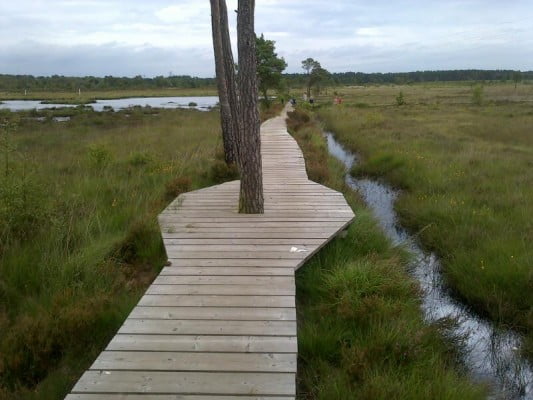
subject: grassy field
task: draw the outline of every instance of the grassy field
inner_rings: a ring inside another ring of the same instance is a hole
[[[81,95],[76,91],[71,92],[53,91],[32,91],[25,94],[22,92],[12,92],[0,91],[0,100],[42,100],[46,102],[65,104],[85,104],[93,102],[97,99],[114,99],[134,97],[146,97],[203,96],[217,96],[216,88],[208,88],[200,88],[182,89],[178,88],[137,90],[120,90],[82,91]]]
[[[418,235],[424,246],[437,252],[444,262],[445,275],[454,293],[484,315],[490,316],[496,322],[510,326],[526,334],[525,352],[533,355],[533,178],[533,85],[515,85],[494,84],[483,87],[432,85],[409,87],[384,87],[346,89],[342,106],[322,106],[319,113],[326,126],[348,147],[362,155],[362,163],[354,169],[353,174],[380,177],[403,191],[396,205],[402,223]],[[399,106],[396,98],[401,90],[406,104]]]
[[[181,192],[232,178],[216,150],[220,147],[219,114],[215,111],[205,113],[193,110],[158,110],[137,108],[116,113],[96,113],[84,109],[68,110],[71,122],[54,123],[52,117],[64,111],[44,111],[45,122],[34,121],[35,113],[2,113],[0,152],[0,376],[0,399],[61,399],[112,336],[166,260],[155,218],[162,208]],[[455,357],[461,339],[449,336],[450,320],[427,326],[422,320],[416,285],[406,273],[407,254],[390,246],[359,199],[351,194],[349,198],[359,221],[351,227],[346,237],[335,240],[297,274],[299,337],[299,391],[301,399],[428,399],[482,399],[486,389],[467,380]],[[344,189],[341,166],[329,157],[318,125],[297,118],[291,126],[305,153],[310,177],[339,190]]]
[[[375,220],[356,195],[344,186],[344,168],[328,155],[324,137],[319,126],[300,112],[292,114],[289,124],[291,131],[303,149],[310,178],[335,189],[344,191],[356,214],[356,221],[349,229],[346,236],[337,238],[297,272],[297,301],[299,349],[299,399],[480,399],[485,398],[485,388],[475,385],[466,378],[456,356],[460,348],[460,338],[451,337],[449,328],[452,321],[441,321],[437,324],[427,325],[423,322],[419,305],[417,285],[406,272],[408,257],[401,249],[393,248],[380,231]]]
[[[48,120],[40,122],[28,118],[36,113],[2,113],[0,152],[0,360],[0,398],[25,399],[60,399],[112,336],[166,260],[155,216],[180,192],[207,185],[225,178],[224,163],[215,159],[220,134],[218,113],[189,110],[154,110],[137,108],[119,113],[96,113],[85,110],[70,110],[72,121],[57,124],[50,119],[59,112],[43,112]]]

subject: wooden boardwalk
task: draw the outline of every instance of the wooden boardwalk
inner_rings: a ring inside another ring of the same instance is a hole
[[[163,269],[106,348],[75,385],[67,400],[129,399],[134,400],[257,400],[261,399],[280,400],[294,399],[296,395],[297,337],[294,271],[353,220],[354,215],[341,194],[308,180],[303,156],[296,142],[286,131],[285,118],[281,116],[267,121],[261,128],[265,200],[265,215],[243,215],[237,213],[239,182],[235,181],[181,195],[159,216],[164,242],[171,265]]]

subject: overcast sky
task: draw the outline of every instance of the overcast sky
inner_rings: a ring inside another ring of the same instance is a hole
[[[393,72],[423,70],[479,68],[533,70],[533,0],[256,0],[256,32],[276,41],[277,52],[289,63],[288,72],[301,72],[301,60],[312,56],[330,71]],[[215,75],[211,41],[209,0],[0,0],[0,74],[128,76],[143,75],[148,77],[172,73],[206,77]],[[231,22],[234,32],[236,0],[228,0]]]

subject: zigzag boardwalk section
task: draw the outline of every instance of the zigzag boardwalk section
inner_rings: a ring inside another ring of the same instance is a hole
[[[294,271],[354,219],[354,215],[341,194],[308,180],[303,156],[296,142],[286,131],[285,114],[263,124],[261,129],[265,203],[265,213],[261,215],[245,215],[237,213],[239,182],[235,181],[181,195],[160,215],[159,220],[166,249],[171,265],[163,269],[106,348],[75,385],[67,400],[133,399],[138,400],[225,400],[294,399],[296,395],[297,336]]]

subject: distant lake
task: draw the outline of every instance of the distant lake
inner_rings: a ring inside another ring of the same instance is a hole
[[[156,108],[194,108],[202,110],[206,110],[215,106],[218,102],[218,96],[207,96],[203,97],[155,97],[96,100],[96,103],[86,104],[98,112],[103,111],[105,107],[111,107],[116,111],[129,108],[135,106],[148,106]],[[23,111],[35,109],[40,110],[53,108],[74,107],[78,105],[68,104],[44,104],[38,100],[1,100],[0,109],[9,109],[12,111]],[[191,103],[196,103],[197,105],[193,107],[188,106]]]

